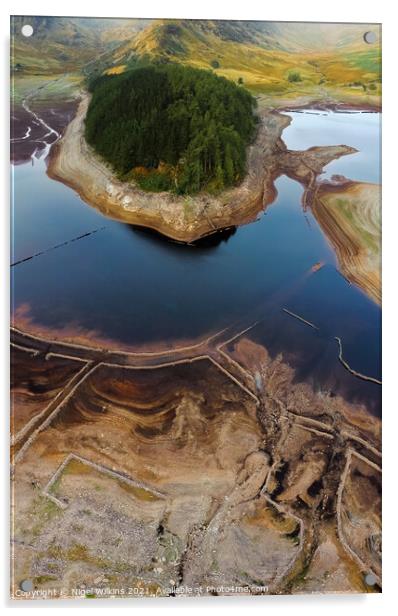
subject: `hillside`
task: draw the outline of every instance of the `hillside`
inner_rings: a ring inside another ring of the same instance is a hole
[[[243,82],[252,91],[278,97],[312,94],[316,91],[319,98],[331,97],[356,100],[366,98],[375,99],[380,93],[379,75],[381,58],[379,45],[369,46],[363,41],[363,34],[366,29],[363,25],[305,24],[176,20],[158,20],[143,29],[134,39],[126,41],[103,57],[96,69],[110,73],[119,73],[141,61],[176,62],[213,70],[218,74],[233,80]]]
[[[131,41],[139,30],[144,27],[148,22],[144,20],[124,20],[34,16],[11,16],[10,28],[12,38],[11,57],[11,69],[20,74],[42,75],[75,71],[83,67],[105,51],[110,50],[123,41],[127,39]],[[21,34],[21,29],[24,24],[30,24],[34,30],[34,34],[28,39]]]
[[[11,65],[13,71],[23,76],[68,73],[79,71],[86,75],[119,74],[137,65],[172,62],[209,70],[243,85],[257,95],[263,95],[269,106],[318,100],[328,103],[348,103],[379,106],[381,90],[380,78],[381,52],[379,44],[367,45],[362,38],[366,29],[372,29],[381,35],[378,25],[330,24],[192,20],[154,20],[41,17],[17,17],[10,19],[13,38]],[[31,23],[35,31],[31,38],[25,39],[19,31],[24,23]]]

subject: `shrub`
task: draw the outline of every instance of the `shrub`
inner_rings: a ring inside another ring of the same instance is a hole
[[[293,71],[288,74],[288,81],[292,83],[301,82],[302,80],[300,73],[297,71]]]

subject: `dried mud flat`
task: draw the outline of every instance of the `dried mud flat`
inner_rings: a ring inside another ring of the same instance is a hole
[[[32,101],[28,109],[21,105],[14,106],[12,110],[10,131],[11,135],[10,150],[10,157],[11,163],[15,165],[24,164],[30,160],[36,153],[39,154],[51,141],[49,133],[45,126],[36,118],[39,117],[47,124],[51,126],[54,131],[52,138],[54,142],[56,135],[62,133],[75,115],[77,104],[76,100],[62,102],[58,101],[44,101],[34,104]]]
[[[343,155],[353,153],[354,149],[347,146],[314,147],[302,152],[289,151],[281,139],[282,130],[290,123],[290,118],[275,111],[259,109],[259,126],[256,140],[248,150],[247,174],[244,180],[238,187],[225,191],[218,196],[201,193],[195,196],[179,196],[168,193],[150,193],[140,190],[134,185],[119,181],[106,164],[97,157],[84,139],[84,122],[90,98],[86,93],[82,98],[75,117],[67,128],[63,136],[52,149],[48,170],[49,176],[61,181],[75,189],[84,200],[108,216],[127,223],[149,227],[173,239],[184,242],[191,242],[224,228],[244,224],[253,220],[276,197],[275,179],[283,173],[299,181],[306,187],[306,192],[310,193],[318,176],[326,164]]]
[[[271,359],[264,348],[246,338],[244,332],[217,345],[207,357],[185,358],[176,363],[121,366],[105,353],[94,360],[82,359],[76,374],[77,346],[69,353],[43,352],[33,337],[27,346],[12,347],[15,375],[22,370],[34,376],[24,383],[15,378],[17,395],[29,398],[37,420],[15,435],[13,453],[13,566],[12,595],[27,598],[20,589],[21,580],[31,580],[37,597],[84,596],[148,596],[325,592],[368,592],[380,590],[380,420],[370,417],[365,408],[345,402],[342,398],[315,393],[308,385],[294,382],[294,371],[279,358]],[[46,391],[46,374],[53,361],[70,370],[64,389],[43,399],[40,385]],[[29,419],[17,404],[13,409],[19,426]],[[368,586],[365,578],[370,572],[376,581]]]

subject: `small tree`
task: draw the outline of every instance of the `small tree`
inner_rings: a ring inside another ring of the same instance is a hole
[[[218,69],[220,66],[220,64],[218,60],[214,59],[211,61],[211,65],[214,69]]]
[[[302,80],[300,73],[297,71],[291,71],[288,75],[288,81],[291,83],[301,82]]]
[[[242,85],[244,82],[243,78],[241,77],[239,77],[238,80],[238,84]]]

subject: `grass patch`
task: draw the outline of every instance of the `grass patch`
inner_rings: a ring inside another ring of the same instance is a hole
[[[33,580],[34,584],[37,585],[41,585],[46,583],[49,582],[57,580],[57,577],[50,575],[39,575],[41,576],[34,577]]]
[[[287,78],[290,83],[295,83],[300,82],[302,81],[301,74],[297,71],[290,71]]]
[[[144,170],[136,171],[134,170],[125,176],[123,176],[123,179],[134,180],[141,189],[150,192],[159,192],[168,191],[173,188],[173,183],[170,171],[163,172],[156,169],[151,170]]]

